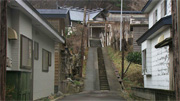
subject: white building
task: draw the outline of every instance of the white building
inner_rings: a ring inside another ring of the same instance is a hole
[[[142,68],[144,79],[144,87],[147,88],[160,89],[169,90],[173,90],[173,68],[172,63],[171,44],[172,41],[171,36],[171,27],[172,23],[171,12],[171,0],[149,0],[142,10],[145,13],[149,14],[149,30],[142,35],[137,41],[138,44],[141,44],[142,58]]]
[[[44,97],[46,97],[54,93],[54,58],[55,42],[64,43],[65,43],[65,41],[63,37],[61,37],[57,31],[42,17],[40,15],[26,0],[15,0],[13,1],[9,1],[8,4],[7,16],[8,30],[7,53],[8,60],[9,60],[7,64],[7,75],[17,72],[18,73],[13,76],[11,76],[12,84],[15,83],[17,84],[15,89],[17,89],[17,92],[15,92],[17,96],[15,100],[31,100],[29,99],[35,100]],[[14,78],[19,80],[17,82],[13,82]],[[19,78],[15,78],[17,74]]]

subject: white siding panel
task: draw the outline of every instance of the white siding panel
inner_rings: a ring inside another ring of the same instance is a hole
[[[20,29],[19,33],[31,39],[32,39],[32,23],[30,19],[25,15],[22,13],[20,13],[20,19],[19,23]]]
[[[164,38],[166,38],[170,37],[170,29],[168,29],[164,31],[160,34],[151,40],[151,48],[150,46],[151,53],[147,54],[147,65],[149,69],[149,65],[151,69],[152,67],[152,74],[153,75],[149,76],[144,75],[144,87],[149,88],[164,89],[168,90],[170,89],[169,86],[169,48],[168,46],[156,49],[155,46],[158,42],[158,38],[162,35],[164,35]],[[148,48],[148,43],[147,46]],[[149,59],[148,57],[149,55]],[[143,44],[142,45],[143,47]],[[152,60],[149,60],[150,59]]]
[[[12,28],[11,14],[11,9],[9,7],[7,10],[7,26],[11,28]],[[11,60],[12,59],[11,52],[11,46],[10,41],[11,40],[7,40],[7,58],[8,56]],[[8,37],[6,38],[8,39]]]
[[[52,94],[53,92],[54,94],[54,60],[55,62],[54,57],[54,53],[55,49],[54,45],[55,47],[54,41],[49,38],[42,33],[41,32],[35,33],[34,29],[33,31],[33,40],[39,43],[39,58],[38,60],[34,60],[34,78],[33,85],[34,83],[33,92],[33,100],[40,99],[38,98],[46,97]],[[49,68],[49,72],[42,72],[42,49],[44,49],[50,52],[51,52],[52,56],[52,63],[51,61],[52,65]]]
[[[161,19],[162,15],[161,17],[161,3],[165,1],[163,0],[161,0],[154,8],[154,10],[153,8],[149,14],[149,28],[150,28],[154,25],[153,22],[153,13],[157,8],[158,12],[157,21]],[[171,14],[171,0],[167,0],[167,15],[164,16],[172,15]]]

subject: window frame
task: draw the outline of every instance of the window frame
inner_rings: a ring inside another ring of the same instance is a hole
[[[158,18],[158,10],[156,9],[153,14],[153,24],[155,24],[157,22]]]
[[[21,34],[20,39],[21,39],[20,42],[20,68],[23,69],[31,70],[33,66],[33,43],[32,39],[29,38],[24,35]],[[23,66],[22,62],[23,58],[22,60],[23,56],[23,51],[22,53],[23,46],[23,42],[22,42],[24,37],[26,39],[29,41],[30,41],[31,45],[31,66]]]
[[[39,43],[35,41],[34,42],[34,58],[35,60],[39,60]],[[36,46],[37,44],[37,48]],[[36,51],[36,49],[37,49],[37,50]],[[36,52],[37,52],[37,53],[36,54]]]
[[[42,70],[44,72],[49,72],[49,68],[52,64],[52,53],[46,50],[47,49],[42,49]],[[48,63],[47,67],[48,65],[47,70],[44,70],[43,65],[44,67],[43,60],[45,57],[44,56],[46,55],[43,55],[44,52],[47,52],[48,58]]]
[[[146,62],[147,58],[146,60],[147,57],[147,53],[146,55],[147,52],[145,48],[142,52],[142,58],[143,62],[142,60],[142,65],[144,76],[147,72],[147,65],[146,67],[147,61]]]
[[[167,15],[167,0],[164,0],[161,4],[161,17],[165,17],[163,16]]]
[[[51,66],[52,64],[52,53],[50,52],[48,52],[48,65]]]

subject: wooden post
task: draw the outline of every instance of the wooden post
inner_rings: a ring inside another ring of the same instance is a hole
[[[89,40],[89,32],[90,24],[87,24],[87,46],[88,48]],[[88,23],[90,19],[90,14],[88,14]]]
[[[0,16],[0,25],[1,23],[0,32],[1,32],[0,35],[0,100],[5,100],[6,90],[6,65],[7,49],[7,0],[1,0],[0,3],[0,12],[1,10],[0,14],[1,18]]]
[[[180,22],[179,24],[180,17],[179,19],[180,15],[179,17],[179,11],[178,11],[180,7],[179,8],[180,1],[178,0],[172,0],[172,4],[171,2],[172,6],[172,30],[171,35],[173,39],[173,44],[172,49],[173,47],[172,51],[173,49],[173,59],[174,75],[174,86],[176,97],[176,99],[177,101],[180,100],[180,81],[179,83],[180,79],[180,74],[179,59],[180,61],[179,57],[180,59],[179,54],[180,56],[179,51],[179,39],[180,41],[179,36],[180,32],[179,28]]]
[[[104,47],[108,46],[107,45],[107,24],[105,22],[105,42]]]
[[[125,22],[123,22],[122,25],[123,25],[122,28],[122,71],[121,78],[123,81],[124,73],[124,44],[125,46],[124,41],[124,34]]]
[[[84,60],[84,42],[83,37],[84,39],[84,35],[86,32],[86,27],[85,29],[86,25],[86,5],[84,8],[84,15],[83,24],[84,26],[82,34],[81,45],[81,64],[80,73],[80,77],[82,77],[83,64]]]

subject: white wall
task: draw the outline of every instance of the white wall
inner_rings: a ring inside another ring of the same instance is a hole
[[[11,15],[12,17],[11,10],[9,7],[7,10],[7,26],[11,28],[12,28],[12,23],[11,18],[12,20]],[[7,58],[8,56],[11,60],[12,59],[11,52],[11,45],[10,41],[11,40],[7,40]],[[8,39],[8,37],[6,38]]]
[[[20,70],[20,39],[21,41],[20,36],[21,34],[24,35],[29,38],[32,39],[32,24],[30,19],[25,15],[17,10],[15,10],[8,8],[7,19],[7,23],[8,27],[13,28],[17,33],[18,39],[16,40],[8,40],[7,43],[7,58],[8,56],[11,60],[12,58],[12,65],[11,69],[16,70]]]
[[[18,36],[18,40],[8,40],[7,52],[7,56],[13,59],[12,60],[13,65],[11,69],[14,70],[23,70],[21,69],[20,68],[20,36],[21,34],[33,40],[34,42],[34,40],[39,43],[39,60],[34,60],[34,73],[33,92],[33,98],[34,100],[39,98],[46,97],[54,93],[54,50],[55,48],[54,41],[49,37],[45,34],[40,32],[40,30],[38,29],[36,30],[40,33],[36,34],[33,27],[32,29],[32,22],[30,18],[23,13],[17,10],[12,9],[8,8],[8,15],[7,19],[8,27],[12,28],[17,32]],[[47,50],[52,53],[52,64],[49,68],[49,72],[42,72],[42,48],[46,49]]]
[[[33,29],[33,41],[35,41],[39,43],[39,58],[38,60],[34,60],[34,76],[33,85],[34,83],[33,88],[33,100],[40,99],[38,98],[46,97],[52,94],[53,92],[54,94],[54,58],[55,46],[54,41],[49,38],[48,37],[44,35],[44,33],[39,32],[39,29],[38,32],[34,30],[34,27]],[[52,65],[49,68],[49,72],[42,72],[42,49],[46,49],[48,51],[52,53],[52,63],[51,61]]]
[[[18,36],[18,40],[8,40],[7,43],[7,58],[8,56],[11,60],[12,58],[12,65],[11,69],[17,70],[19,68],[20,64],[20,42],[19,38],[20,40],[19,35],[19,12],[20,11],[11,9],[8,7],[7,19],[7,23],[8,27],[12,28],[16,31]]]
[[[151,76],[144,75],[144,87],[147,88],[164,89],[168,90],[170,89],[169,80],[169,50],[169,46],[168,46],[161,48],[156,49],[155,46],[158,42],[158,38],[162,35],[164,35],[164,38],[166,38],[170,37],[170,28],[162,32],[157,36],[154,38],[150,40],[148,40],[149,42],[149,44],[147,44],[147,41],[143,42],[142,45],[142,50],[147,49],[147,68],[150,68],[152,70],[151,75]],[[148,48],[149,47],[151,48]]]
[[[25,15],[22,13],[20,13],[19,24],[19,28],[20,26],[19,32],[20,34],[25,36],[31,39],[32,39],[32,23],[31,19],[30,19]]]
[[[153,14],[157,8],[158,13],[157,17],[157,21],[161,19],[161,5],[163,1],[164,3],[164,0],[160,0],[160,2],[152,9],[154,10],[151,10],[150,14],[149,12],[149,27],[150,29],[153,25]],[[171,14],[171,0],[167,0],[167,15],[164,16],[172,15]]]

